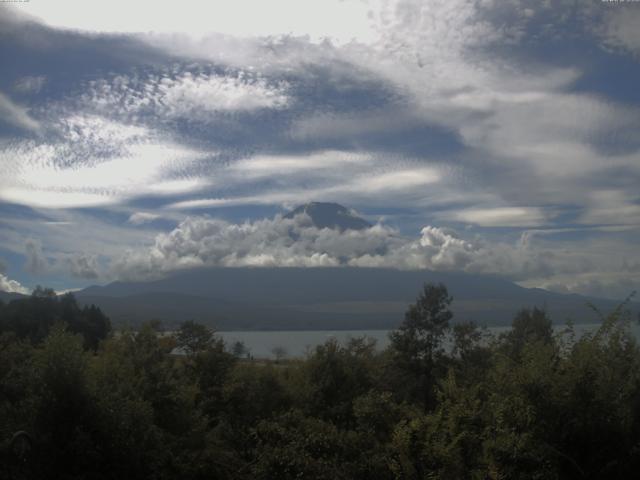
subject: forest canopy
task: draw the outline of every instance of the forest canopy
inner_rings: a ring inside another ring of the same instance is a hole
[[[449,307],[453,301],[444,285],[427,284],[407,311],[403,323],[391,335],[389,348],[379,351],[371,339],[357,337],[342,345],[331,339],[300,359],[259,360],[250,358],[240,345],[227,345],[206,326],[186,321],[175,334],[162,333],[157,322],[149,322],[138,329],[113,332],[105,315],[95,307],[79,308],[72,295],[57,297],[51,290],[38,289],[31,297],[0,305],[0,476],[9,478],[340,479],[631,478],[640,466],[640,352],[623,305],[603,318],[598,330],[578,336],[571,325],[556,334],[544,309],[525,309],[516,314],[510,331],[494,337],[471,322],[456,322]]]

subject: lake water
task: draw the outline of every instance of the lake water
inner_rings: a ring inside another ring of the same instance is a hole
[[[217,332],[230,348],[236,341],[241,341],[248,348],[251,355],[255,358],[274,358],[274,348],[283,348],[287,357],[303,357],[317,346],[332,338],[343,344],[351,338],[364,337],[375,339],[378,349],[383,349],[389,345],[389,330],[352,330],[348,331],[239,331]],[[594,331],[600,324],[575,324],[574,329],[577,336],[589,331]],[[510,329],[510,327],[491,327],[486,330],[493,335],[497,335]],[[636,338],[640,339],[640,325],[633,323],[631,329]],[[558,324],[554,329],[560,331],[567,327]]]

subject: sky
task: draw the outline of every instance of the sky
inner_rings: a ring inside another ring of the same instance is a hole
[[[295,0],[198,2],[32,0],[0,3],[0,290],[24,293],[41,284],[62,291],[119,280],[150,280],[184,269],[206,267],[340,266],[461,271],[505,277],[523,286],[622,299],[640,286],[640,2],[541,0]],[[357,231],[318,230],[305,216],[283,218],[289,210],[308,201],[338,202],[369,221],[373,227]]]

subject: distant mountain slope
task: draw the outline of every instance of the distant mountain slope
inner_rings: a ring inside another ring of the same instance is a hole
[[[618,302],[575,295],[563,295],[539,289],[527,289],[505,280],[489,276],[423,271],[405,271],[371,268],[215,268],[182,272],[154,282],[115,282],[104,287],[94,286],[75,293],[81,303],[96,303],[115,322],[135,323],[152,318],[160,319],[170,324],[190,319],[208,323],[222,330],[247,329],[353,329],[394,328],[400,324],[407,306],[414,301],[424,282],[443,282],[454,298],[453,309],[457,320],[470,320],[489,325],[507,325],[521,307],[545,306],[557,324],[571,318],[578,323],[597,321],[597,317],[587,305],[589,301],[605,312],[615,308]],[[638,312],[638,304],[632,306]]]
[[[338,229],[342,231],[350,229],[357,230],[363,230],[372,226],[365,220],[355,215],[348,209],[341,205],[334,203],[311,202],[296,208],[284,216],[284,218],[292,218],[301,213],[306,213],[311,219],[314,225],[318,228],[325,228]]]
[[[19,293],[11,292],[0,291],[0,301],[7,303],[12,300],[16,299],[23,298],[26,296],[24,295]]]

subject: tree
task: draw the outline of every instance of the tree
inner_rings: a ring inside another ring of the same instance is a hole
[[[433,391],[436,360],[443,354],[442,341],[449,328],[449,321],[454,317],[449,307],[452,301],[445,286],[441,284],[425,284],[423,290],[406,312],[404,321],[400,328],[390,334],[391,346],[396,368],[410,377],[404,380],[404,375],[396,376],[396,380],[401,382],[410,381],[404,386],[400,383],[399,388],[406,389],[406,385],[410,385],[410,396],[421,400],[426,407],[431,407],[434,399]]]
[[[276,346],[272,348],[271,352],[275,358],[277,364],[279,362],[287,356],[287,351],[285,347],[281,346]]]
[[[249,352],[248,348],[246,346],[243,341],[238,340],[233,344],[232,351],[233,355],[238,358],[244,357],[246,355],[248,356]]]
[[[477,347],[482,339],[482,333],[474,322],[470,321],[456,324],[453,328],[453,339],[454,341],[452,354],[464,361],[466,361]]]
[[[545,310],[535,307],[531,309],[526,308],[519,311],[514,318],[512,324],[512,328],[504,337],[508,351],[513,356],[519,356],[526,345],[538,342],[545,344],[551,344],[553,340],[553,331],[552,322]]]
[[[391,339],[394,346],[411,354],[414,358],[432,361],[434,357],[441,349],[442,340],[449,327],[449,321],[454,317],[449,307],[453,299],[449,295],[447,289],[443,284],[425,284],[415,303],[411,305],[405,314],[405,320],[398,331],[392,332]]]
[[[0,327],[1,331],[12,331],[20,338],[28,338],[32,344],[39,344],[45,339],[56,323],[64,323],[70,332],[82,334],[84,338],[84,348],[96,350],[100,341],[107,337],[111,328],[109,319],[102,312],[99,308],[93,305],[80,308],[74,296],[70,293],[60,296],[56,296],[54,290],[37,287],[30,297],[14,300],[4,307],[1,312]]]
[[[230,372],[224,383],[223,394],[225,408],[229,413],[226,418],[236,426],[253,427],[259,419],[268,418],[277,413],[285,412],[291,403],[278,375],[278,369],[268,364],[259,368],[250,363],[238,363]]]
[[[354,399],[366,393],[373,387],[375,344],[371,339],[361,338],[350,339],[344,347],[334,338],[330,338],[323,344],[316,347],[313,354],[307,359],[302,370],[304,374],[304,386],[300,393],[294,396],[303,400],[304,409],[314,416],[322,417],[339,425],[354,424],[354,419],[352,406]]]
[[[81,336],[66,332],[62,323],[52,327],[50,335],[44,341],[41,349],[35,353],[35,371],[34,398],[36,405],[34,416],[34,437],[38,439],[37,455],[39,459],[38,466],[52,478],[64,478],[75,471],[87,472],[89,477],[93,467],[91,458],[95,453],[95,445],[92,437],[94,417],[94,411],[87,383],[87,372],[89,357],[83,348],[83,340]]]
[[[191,320],[182,323],[177,334],[177,346],[183,350],[188,355],[193,355],[206,350],[212,346],[215,340],[213,331],[207,327]]]
[[[452,336],[453,342],[451,354],[453,362],[459,375],[457,380],[461,383],[469,382],[473,383],[477,377],[481,377],[486,374],[486,370],[490,367],[491,353],[488,342],[488,333],[479,327],[472,321],[457,323],[452,327]]]
[[[37,285],[35,289],[32,292],[31,296],[35,298],[40,298],[55,299],[56,295],[55,291],[51,288],[47,288],[40,286],[42,285]]]

